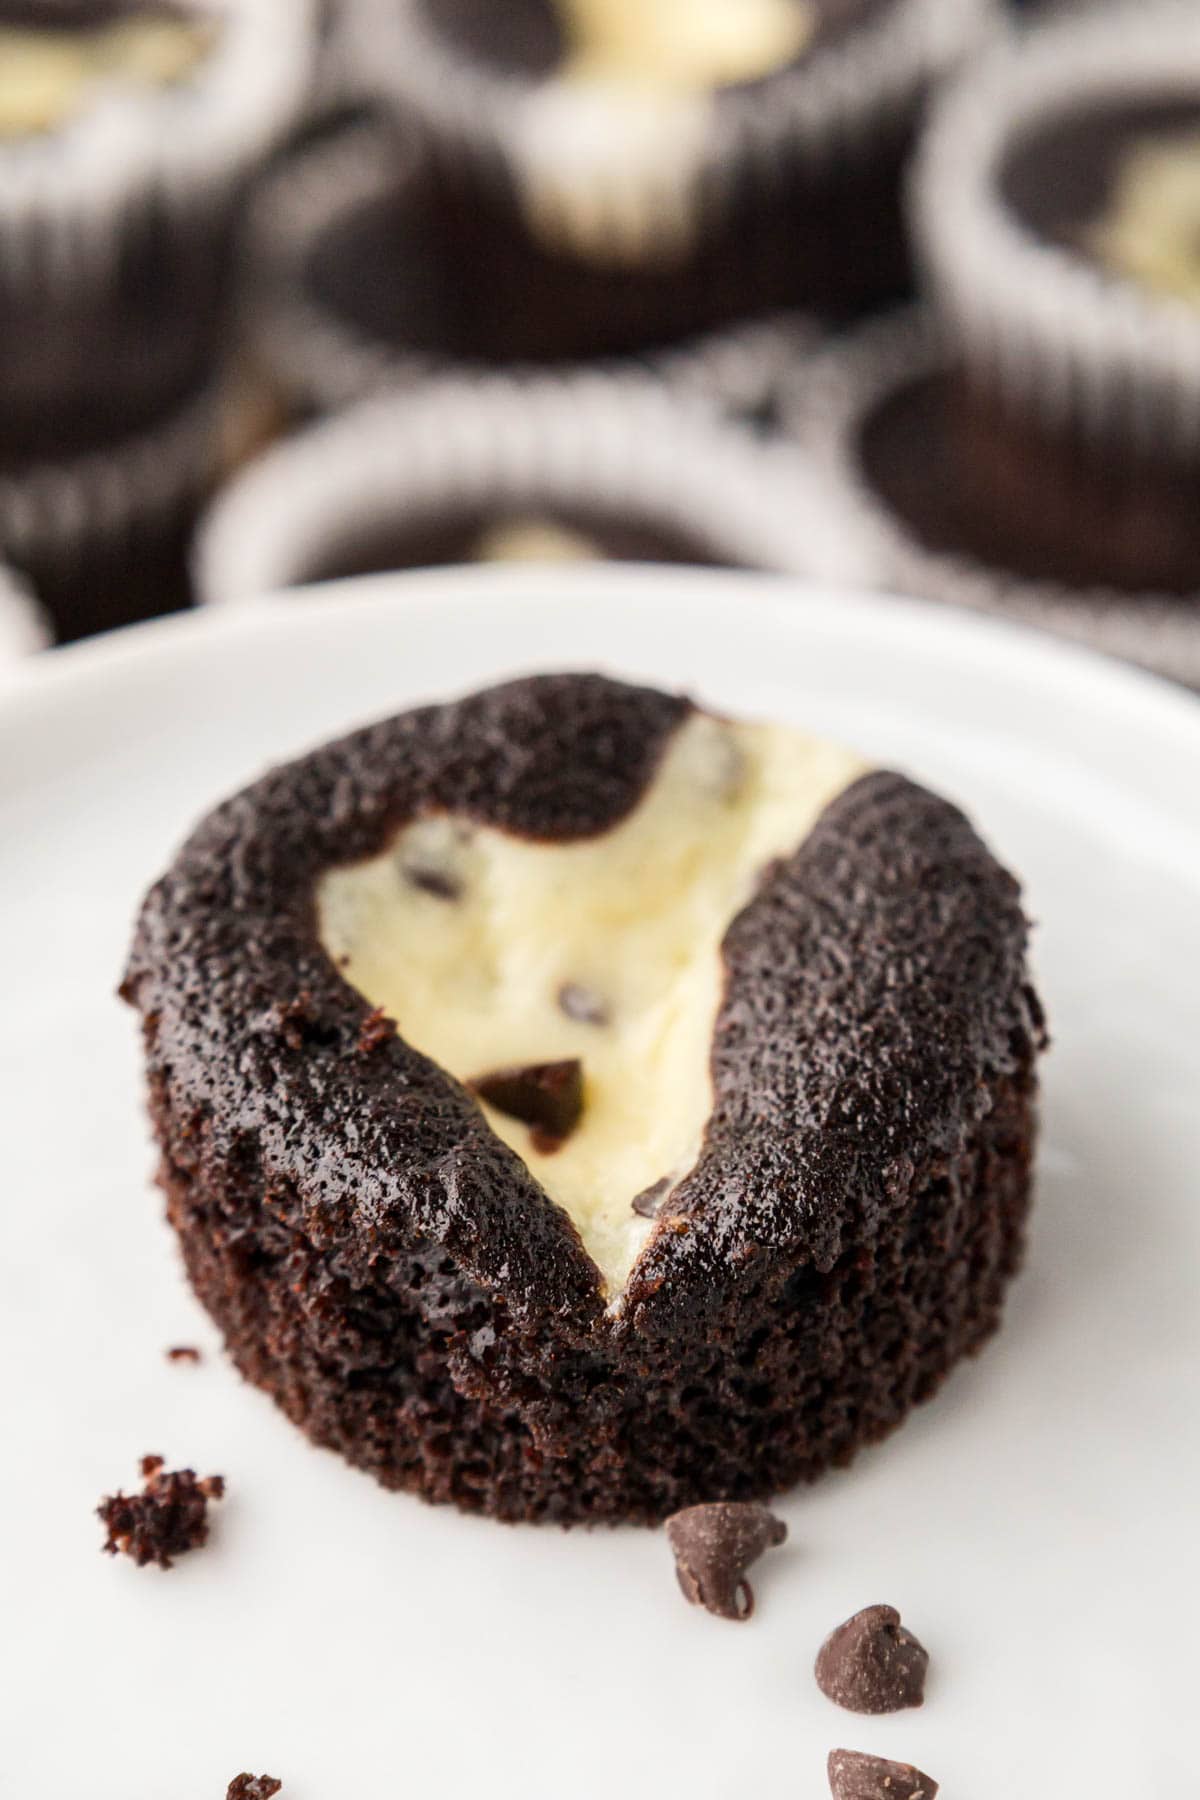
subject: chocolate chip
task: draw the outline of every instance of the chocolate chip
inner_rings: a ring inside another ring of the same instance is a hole
[[[593,990],[581,984],[565,983],[558,991],[557,1002],[560,1009],[568,1017],[578,1022],[599,1026],[607,1025],[610,1021],[610,1010],[602,997]]]
[[[233,1779],[227,1789],[226,1800],[271,1800],[282,1790],[282,1783],[278,1778],[265,1774],[255,1777],[247,1773],[242,1773]]]
[[[887,1605],[874,1605],[862,1610],[830,1633],[818,1653],[815,1666],[816,1681],[827,1697],[846,1709],[863,1714],[888,1713],[923,1704],[928,1655],[918,1640],[902,1627],[899,1612]]]
[[[657,1218],[663,1200],[671,1187],[670,1177],[664,1177],[659,1180],[636,1195],[631,1203],[633,1211],[644,1218],[651,1219]]]
[[[835,1749],[829,1755],[827,1767],[830,1790],[834,1800],[933,1800],[938,1791],[938,1783],[913,1766],[854,1751]]]
[[[423,865],[405,865],[402,870],[403,876],[413,887],[434,897],[447,901],[456,901],[461,898],[463,890],[461,882],[447,870]]]
[[[744,1572],[767,1549],[784,1543],[788,1527],[759,1503],[718,1502],[688,1507],[666,1520],[666,1533],[675,1557],[678,1582],[686,1598],[721,1617],[737,1621],[748,1620],[754,1609],[754,1594]]]
[[[174,1362],[199,1363],[201,1359],[201,1352],[193,1346],[187,1345],[171,1346],[166,1353],[168,1360]]]
[[[583,1087],[582,1064],[578,1057],[554,1062],[501,1069],[473,1079],[467,1084],[472,1091],[499,1111],[533,1128],[535,1148],[545,1151],[556,1149],[578,1124],[583,1110]]]

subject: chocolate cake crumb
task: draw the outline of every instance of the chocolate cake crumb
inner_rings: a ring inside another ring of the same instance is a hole
[[[173,1558],[206,1543],[208,1535],[207,1507],[210,1501],[223,1498],[225,1482],[220,1475],[197,1479],[193,1470],[164,1471],[164,1458],[152,1454],[141,1457],[139,1468],[144,1482],[142,1495],[125,1496],[122,1492],[104,1498],[96,1511],[106,1528],[105,1553],[129,1555],[139,1567],[155,1561],[162,1569],[170,1569]]]
[[[462,886],[459,880],[447,871],[426,866],[417,865],[403,867],[404,878],[414,887],[437,898],[450,902],[456,901],[462,897]]]
[[[168,1348],[166,1355],[168,1360],[174,1363],[198,1363],[203,1359],[200,1350],[194,1346],[188,1345],[176,1345]]]
[[[582,1063],[577,1057],[549,1063],[501,1069],[476,1078],[467,1084],[473,1092],[503,1113],[533,1128],[535,1149],[545,1152],[555,1149],[578,1125],[583,1109],[583,1084]]]
[[[663,1177],[636,1195],[631,1203],[632,1209],[636,1214],[648,1219],[657,1218],[662,1202],[670,1188],[671,1182],[669,1177]]]
[[[577,983],[565,983],[558,991],[557,1002],[560,1009],[566,1016],[577,1022],[600,1026],[610,1023],[610,1011],[604,999],[592,989]]]
[[[305,1043],[304,1026],[312,1017],[312,996],[306,989],[298,995],[279,1003],[274,1010],[277,1025],[281,1036],[290,1049],[301,1050]]]
[[[228,1786],[226,1800],[270,1800],[281,1791],[282,1782],[273,1776],[265,1774],[255,1777],[243,1772],[235,1777]]]
[[[784,1543],[788,1527],[760,1503],[716,1502],[686,1508],[666,1520],[666,1532],[676,1559],[676,1571],[681,1589],[690,1603],[700,1604],[715,1615],[737,1621],[748,1621],[754,1609],[754,1594],[744,1572],[767,1549]]]
[[[386,1015],[383,1008],[379,1007],[368,1014],[361,1027],[356,1046],[359,1055],[368,1055],[382,1043],[394,1035],[396,1030],[395,1022]]]
[[[825,1695],[843,1708],[862,1714],[882,1714],[922,1705],[929,1658],[921,1643],[902,1627],[899,1613],[888,1605],[876,1605],[863,1609],[830,1633],[821,1647],[815,1663],[816,1681]]]
[[[933,1800],[938,1791],[938,1783],[913,1766],[892,1761],[869,1754],[835,1748],[829,1755],[827,1767],[830,1790],[834,1800]]]

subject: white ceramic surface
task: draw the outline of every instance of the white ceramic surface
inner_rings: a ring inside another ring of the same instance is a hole
[[[747,576],[598,569],[393,578],[246,612],[167,623],[47,657],[0,686],[0,1091],[6,1154],[0,1249],[4,1557],[0,1561],[0,1795],[18,1800],[219,1800],[240,1769],[283,1776],[285,1800],[428,1796],[438,1800],[821,1800],[826,1751],[839,1744],[914,1760],[942,1781],[945,1800],[1111,1800],[1196,1794],[1200,1285],[1200,705],[1146,678],[1007,626],[898,603],[803,592]],[[306,1441],[233,1373],[185,1285],[153,1190],[133,1022],[113,996],[137,899],[201,809],[269,762],[362,719],[525,668],[598,665],[691,688],[716,705],[823,726],[965,801],[995,848],[1024,875],[1055,1042],[1045,1073],[1045,1139],[1031,1253],[1000,1339],[888,1444],[782,1506],[792,1539],[761,1571],[757,1618],[736,1628],[682,1604],[661,1536],[507,1529],[388,1494]],[[165,1575],[101,1557],[93,1506],[150,1450],[229,1478],[212,1543]],[[934,1658],[922,1712],[860,1721],[824,1701],[809,1672],[821,1636],[856,1607],[897,1603]],[[166,1345],[201,1344],[202,1366],[168,1365]]]

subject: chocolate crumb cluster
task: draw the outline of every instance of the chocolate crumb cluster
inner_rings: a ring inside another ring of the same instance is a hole
[[[174,1558],[205,1544],[209,1531],[207,1512],[209,1502],[223,1498],[225,1481],[220,1475],[198,1479],[193,1470],[166,1471],[162,1456],[146,1455],[141,1460],[142,1494],[128,1496],[120,1492],[104,1498],[96,1511],[108,1533],[103,1548],[106,1553],[127,1555],[140,1567],[155,1561],[163,1570],[172,1567]]]
[[[832,1631],[819,1650],[815,1666],[816,1681],[825,1695],[837,1704],[859,1714],[884,1714],[922,1705],[929,1658],[920,1642],[902,1626],[899,1613],[889,1605],[874,1605],[859,1612]]]
[[[190,1345],[176,1345],[168,1348],[166,1352],[167,1360],[173,1363],[179,1363],[198,1364],[202,1359],[201,1352],[197,1347]]]
[[[379,1007],[369,1013],[362,1024],[356,1044],[356,1049],[360,1055],[370,1055],[377,1047],[395,1034],[395,1024],[386,1014],[383,1008]]]
[[[228,1786],[226,1800],[270,1800],[281,1791],[282,1783],[278,1778],[265,1774],[255,1777],[245,1772],[235,1777]]]
[[[787,1537],[787,1526],[759,1503],[718,1502],[688,1507],[666,1520],[666,1533],[675,1556],[678,1581],[686,1598],[720,1617],[742,1622],[749,1619],[754,1609],[754,1595],[745,1571],[769,1548],[781,1545]]]

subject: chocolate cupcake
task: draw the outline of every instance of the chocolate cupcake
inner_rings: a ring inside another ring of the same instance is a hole
[[[177,609],[191,602],[188,549],[198,512],[220,469],[222,398],[219,388],[208,388],[140,430],[91,446],[78,454],[26,465],[0,457],[0,551],[28,580],[50,614],[57,638],[65,641]]]
[[[783,407],[786,427],[804,459],[812,486],[805,504],[825,520],[824,559],[818,573],[844,582],[943,601],[1030,623],[1200,689],[1200,594],[1178,595],[1051,578],[1040,546],[1029,538],[1026,508],[997,496],[981,506],[977,484],[966,469],[961,437],[964,370],[931,316],[913,310],[864,329],[812,360],[792,386]]]
[[[1200,13],[1189,3],[1143,5],[1055,23],[970,69],[936,110],[917,171],[915,216],[932,290],[959,368],[955,428],[963,484],[979,517],[1022,518],[1024,566],[1030,574],[1079,585],[1188,595],[1200,589],[1200,81]]]
[[[515,0],[500,11],[488,0],[362,0],[354,36],[361,75],[426,130],[458,266],[485,271],[489,306],[509,356],[579,358],[629,351],[709,329],[748,314],[795,306],[844,314],[903,288],[908,270],[898,201],[900,168],[928,87],[981,35],[993,12],[990,0],[666,0]]]
[[[0,671],[46,645],[49,640],[48,624],[27,586],[14,571],[0,564]]]
[[[219,496],[198,536],[195,563],[199,596],[208,602],[245,599],[302,583],[387,570],[472,561],[614,559],[771,568],[794,566],[796,528],[770,453],[741,428],[715,417],[711,407],[673,395],[644,375],[576,375],[431,381],[360,404],[274,447]]]
[[[480,373],[501,366],[534,368],[559,361],[552,347],[511,335],[494,307],[490,272],[464,279],[462,255],[429,159],[409,130],[370,118],[350,121],[337,133],[297,150],[264,182],[246,223],[243,326],[251,364],[295,416],[335,411],[386,386],[401,386],[431,375]],[[788,313],[746,321],[716,333],[640,345],[636,362],[667,381],[744,416],[766,410],[783,366],[807,349],[817,332],[807,315]]]
[[[702,1499],[747,1499],[813,1476],[887,1432],[996,1326],[1028,1210],[1040,1013],[1028,983],[1019,890],[952,805],[794,729],[733,724],[677,698],[583,674],[533,678],[388,720],[274,772],[206,818],[144,903],[122,989],[141,1016],[162,1184],[191,1278],[239,1366],[310,1435],[393,1486],[509,1519],[654,1520]]]
[[[0,455],[23,465],[82,454],[99,442],[146,427],[191,394],[208,373],[225,296],[230,215],[244,182],[300,106],[310,65],[310,0],[52,0],[0,0],[0,388],[5,398]]]

